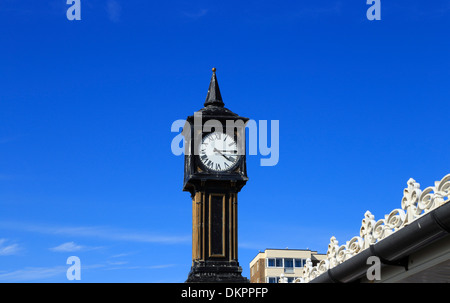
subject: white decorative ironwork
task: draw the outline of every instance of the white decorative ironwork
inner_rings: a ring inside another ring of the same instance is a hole
[[[436,181],[434,186],[428,187],[422,191],[420,188],[420,184],[411,178],[407,181],[407,188],[404,189],[403,196],[401,203],[401,209],[395,209],[377,221],[370,211],[366,211],[363,218],[359,236],[355,236],[344,244],[340,246],[335,236],[331,237],[327,252],[325,259],[315,266],[313,266],[311,259],[307,259],[306,263],[303,268],[303,277],[294,280],[294,283],[306,283],[312,280],[321,274],[345,261],[374,244],[384,239],[425,214],[448,202],[450,198],[450,173],[439,181]],[[286,278],[282,280],[286,283]]]

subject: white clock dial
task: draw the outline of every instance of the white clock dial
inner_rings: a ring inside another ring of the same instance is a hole
[[[210,170],[219,172],[222,171],[226,171],[232,169],[237,163],[240,157],[238,154],[237,144],[233,137],[221,132],[213,132],[203,137],[202,141],[199,148],[199,157],[204,166],[205,166]]]

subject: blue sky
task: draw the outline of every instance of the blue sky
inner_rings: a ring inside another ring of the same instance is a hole
[[[247,167],[250,180],[239,195],[239,260],[245,276],[249,277],[249,263],[259,250],[267,248],[309,248],[325,254],[331,235],[343,243],[358,234],[365,211],[370,210],[377,220],[399,206],[407,180],[412,176],[424,189],[450,172],[449,142],[450,80],[450,1],[382,1],[380,22],[366,19],[367,1],[155,1],[81,0],[81,21],[70,21],[66,19],[67,1],[0,0],[0,282],[66,282],[67,258],[75,254],[82,262],[81,282],[184,282],[191,264],[191,196],[182,190],[184,157],[172,155],[170,146],[175,134],[169,129],[175,120],[184,119],[203,106],[211,75],[211,68],[215,66],[225,107],[254,120],[279,120],[280,130],[279,163],[271,167],[260,166],[261,155],[249,155]]]

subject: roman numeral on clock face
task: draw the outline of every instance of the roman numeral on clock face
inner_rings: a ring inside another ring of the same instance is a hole
[[[199,150],[200,150],[199,157],[204,166],[210,170],[218,172],[231,170],[238,162],[240,156],[237,155],[237,144],[233,137],[221,132],[214,132],[205,135],[202,140]]]

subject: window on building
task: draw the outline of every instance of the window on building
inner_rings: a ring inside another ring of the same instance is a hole
[[[283,267],[283,258],[268,258],[267,261],[267,267]]]
[[[267,277],[267,283],[278,283],[278,278],[276,277]]]
[[[283,259],[281,258],[275,258],[276,267],[283,267]]]
[[[295,259],[295,266],[296,268],[300,268],[304,266],[304,259]]]
[[[294,260],[291,258],[285,258],[284,261],[284,267],[287,268],[293,268],[294,266]]]

